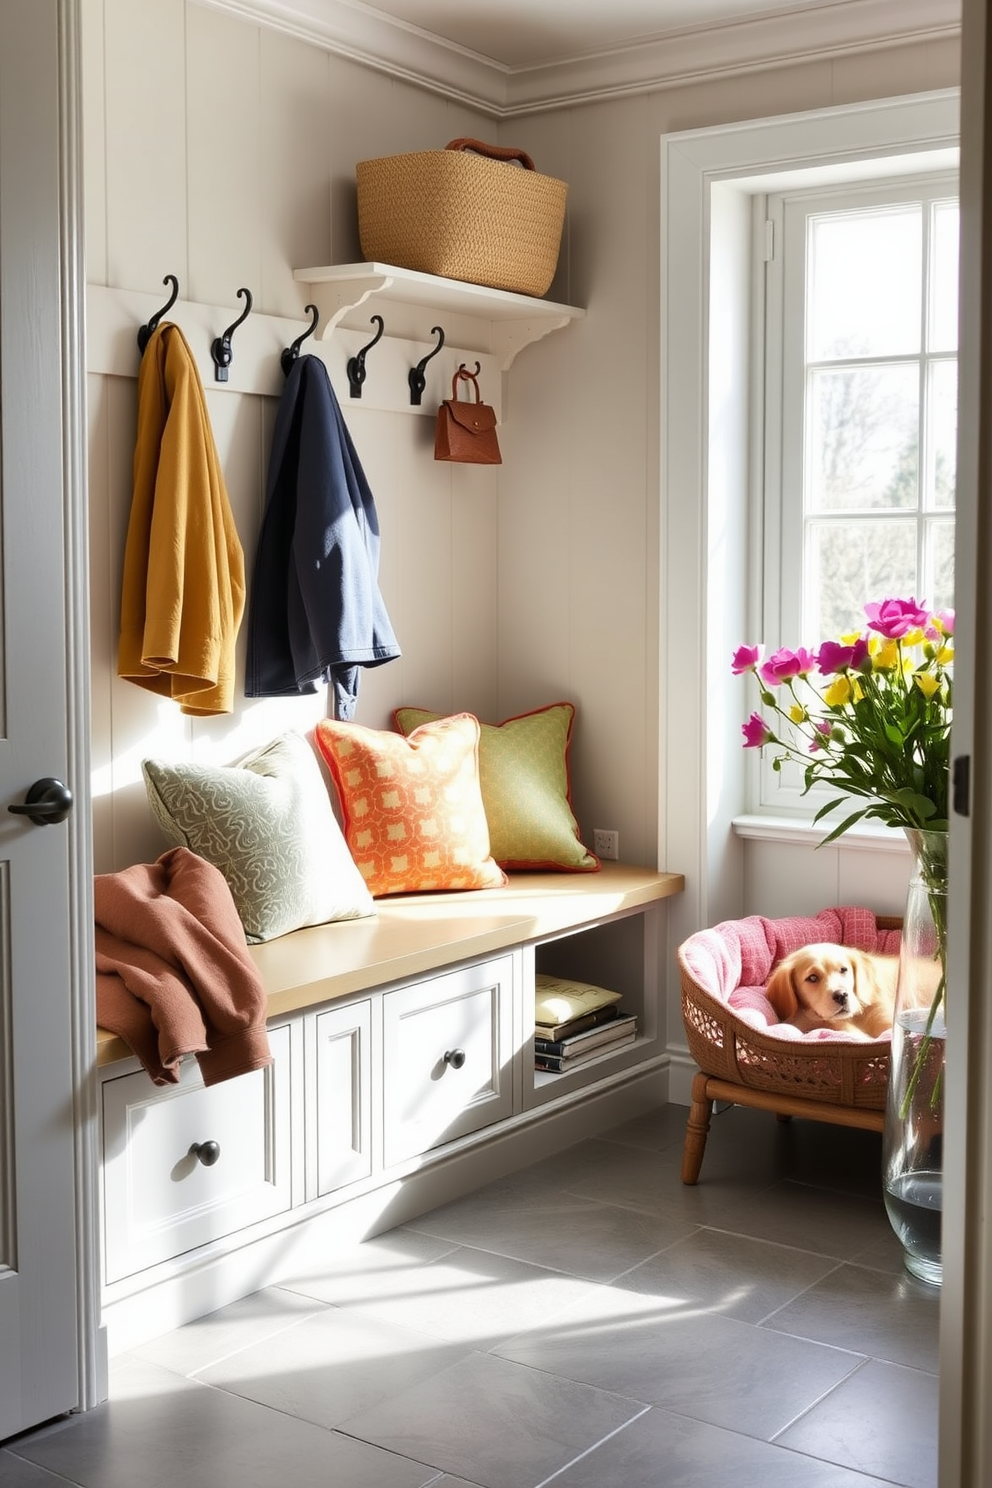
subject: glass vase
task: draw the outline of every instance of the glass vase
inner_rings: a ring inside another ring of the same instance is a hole
[[[942,1279],[941,1248],[943,1108],[946,1024],[947,896],[947,832],[907,831],[913,862],[902,932],[883,1138],[883,1195],[888,1218],[902,1246],[904,1263],[911,1274],[938,1287]]]

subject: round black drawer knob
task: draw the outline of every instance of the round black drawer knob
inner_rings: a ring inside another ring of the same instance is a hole
[[[466,1060],[466,1054],[463,1049],[458,1048],[446,1051],[444,1055],[444,1062],[453,1068],[458,1069],[462,1068]]]
[[[213,1166],[218,1160],[221,1154],[220,1144],[215,1141],[207,1141],[202,1143],[194,1143],[189,1150],[189,1155],[194,1157],[204,1166]]]

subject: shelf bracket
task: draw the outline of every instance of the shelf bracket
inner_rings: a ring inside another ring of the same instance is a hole
[[[372,296],[390,288],[393,281],[389,276],[369,276],[363,280],[344,281],[340,283],[326,282],[312,282],[309,286],[311,299],[317,306],[320,312],[320,327],[317,340],[328,340],[345,315],[365,304]]]
[[[518,353],[527,346],[555,331],[563,328],[570,324],[571,317],[563,315],[557,318],[549,317],[539,321],[523,320],[518,321],[510,320],[501,321],[493,323],[493,351],[497,358],[501,371],[509,370]]]

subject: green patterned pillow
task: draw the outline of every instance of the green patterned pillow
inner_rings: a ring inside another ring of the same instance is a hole
[[[219,767],[146,759],[142,766],[150,806],[170,845],[185,846],[217,867],[226,877],[249,942],[263,942],[304,926],[374,914],[375,904],[352,858],[335,817],[317,758],[307,740],[297,733],[286,733],[233,766]]]
[[[491,855],[504,870],[593,871],[599,869],[599,860],[582,845],[571,805],[567,757],[575,708],[570,703],[559,703],[507,720],[498,725],[482,724],[479,747],[480,786],[489,827]],[[419,725],[439,719],[441,714],[404,706],[394,711],[394,724],[401,733],[408,734]]]

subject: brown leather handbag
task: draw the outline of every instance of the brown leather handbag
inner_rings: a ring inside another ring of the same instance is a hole
[[[436,425],[434,456],[436,460],[492,465],[502,463],[497,437],[495,409],[482,401],[476,373],[470,373],[461,363],[452,380],[452,397],[443,401],[438,409]],[[463,401],[457,397],[459,380],[467,381],[475,393],[475,399]]]

